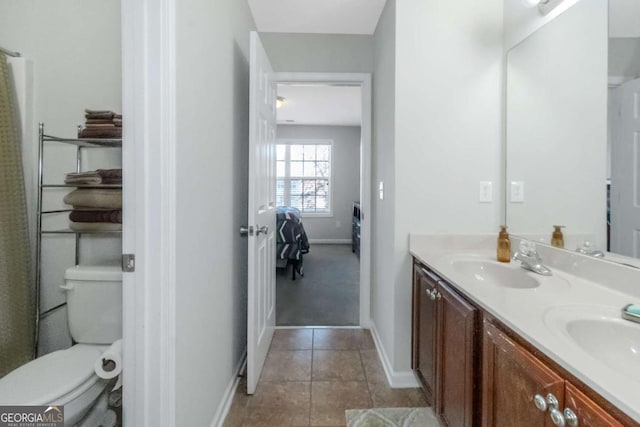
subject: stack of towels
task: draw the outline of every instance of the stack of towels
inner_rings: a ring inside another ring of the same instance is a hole
[[[65,184],[78,185],[97,185],[101,184],[122,185],[122,169],[99,169],[94,171],[81,172],[77,173],[68,173],[65,177]]]
[[[65,203],[74,206],[69,216],[71,229],[75,231],[88,232],[120,231],[122,227],[122,190],[118,188],[79,188],[66,195],[63,199]],[[122,169],[100,169],[95,171],[66,174],[65,183],[75,185],[96,185],[105,184],[122,185]]]
[[[122,115],[109,110],[95,110],[85,109],[85,127],[78,132],[78,138],[105,138],[118,139],[122,137]]]

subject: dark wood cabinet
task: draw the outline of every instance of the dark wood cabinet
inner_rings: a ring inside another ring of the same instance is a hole
[[[564,396],[564,379],[558,375],[539,361],[523,348],[510,339],[507,335],[490,323],[485,320],[483,335],[483,386],[482,423],[483,427],[498,426],[510,427],[515,426],[550,426],[554,425],[547,411],[538,409],[535,401],[536,397],[546,399],[548,394],[553,394],[561,404]]]
[[[475,386],[476,380],[478,352],[476,350],[477,335],[476,330],[478,310],[442,281],[438,284],[437,299],[440,303],[438,309],[438,323],[440,343],[438,350],[438,371],[439,377],[435,410],[444,424],[453,427],[471,427],[474,423],[474,409],[476,391]]]
[[[640,425],[497,319],[471,302],[429,267],[415,260],[413,268],[412,366],[435,413],[444,425],[450,427],[554,426],[553,415],[560,424],[569,427],[640,427]],[[555,406],[549,403],[549,394],[555,399]],[[571,421],[575,417],[577,424]]]
[[[474,425],[476,395],[477,357],[477,309],[462,297],[431,271],[417,263],[414,266],[413,310],[413,355],[412,366],[421,383],[428,400],[443,423],[452,427],[465,427]]]
[[[437,315],[437,300],[435,296],[437,282],[428,276],[429,272],[417,264],[414,267],[413,308],[413,348],[412,367],[421,383],[428,402],[433,406],[434,405],[436,377]]]
[[[557,425],[591,427],[610,427],[637,426],[638,424],[620,414],[625,419],[624,423],[617,420],[609,411],[617,412],[609,404],[607,409],[601,406],[576,387],[571,381],[510,338],[507,333],[485,319],[483,339],[483,388],[482,423],[483,427],[524,425],[531,426],[550,426]],[[552,407],[547,400],[550,393],[557,401],[555,414],[565,424],[554,424],[552,416]],[[537,408],[535,398],[546,400],[546,407],[542,409]]]
[[[582,427],[623,427],[623,424],[616,420],[601,407],[570,383],[566,381],[565,394],[565,408],[570,409],[574,413],[578,420],[578,425]]]

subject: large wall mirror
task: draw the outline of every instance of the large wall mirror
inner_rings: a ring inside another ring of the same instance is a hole
[[[640,257],[640,0],[581,0],[511,49],[507,55],[506,114],[506,217],[511,233],[549,243],[554,225],[565,225],[565,249],[574,250],[588,240],[593,248],[631,257]]]

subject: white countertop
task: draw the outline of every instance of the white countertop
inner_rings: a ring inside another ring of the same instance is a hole
[[[454,269],[452,262],[457,259],[475,259],[496,263],[496,235],[463,236],[459,235],[410,235],[410,253],[420,261],[432,268],[471,300],[509,327],[557,363],[593,389],[636,421],[640,422],[640,356],[636,359],[638,363],[623,374],[587,353],[557,326],[558,318],[569,318],[574,311],[583,314],[592,308],[594,313],[609,313],[613,316],[618,316],[622,307],[630,303],[640,303],[640,270],[586,256],[539,245],[538,250],[545,265],[551,268],[554,275],[547,277],[524,271],[539,281],[541,286],[526,289],[497,286],[476,281]],[[520,270],[518,261],[501,265]],[[517,246],[518,240],[512,237],[512,252]],[[630,322],[625,322],[634,327],[640,327]],[[636,347],[640,353],[640,342]]]

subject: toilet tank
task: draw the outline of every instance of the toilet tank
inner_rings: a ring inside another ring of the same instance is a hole
[[[65,284],[60,287],[66,292],[68,320],[71,335],[75,342],[87,344],[110,344],[122,337],[122,274],[121,267],[109,266],[87,266],[81,265],[68,268],[65,273]]]

